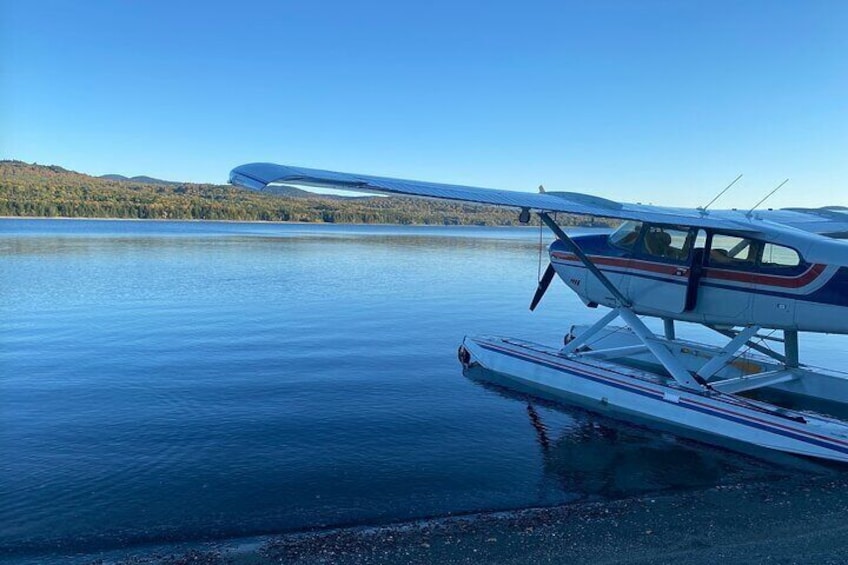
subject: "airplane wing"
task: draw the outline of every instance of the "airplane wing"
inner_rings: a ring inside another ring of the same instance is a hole
[[[623,220],[630,219],[656,223],[675,224],[728,230],[751,234],[774,230],[775,226],[764,225],[763,219],[771,224],[771,218],[761,218],[760,213],[750,216],[738,211],[704,211],[692,209],[621,203],[586,194],[570,192],[551,192],[539,193],[481,188],[321,170],[265,163],[252,163],[239,166],[230,172],[231,184],[262,191],[268,184],[280,183],[363,192],[445,199],[548,212],[559,212]],[[778,224],[782,218],[791,227],[823,229],[822,218],[800,212],[787,212],[777,218]],[[845,218],[845,229],[848,230],[848,214],[842,214]]]
[[[840,239],[848,239],[848,208],[839,206],[832,206],[820,208],[788,208],[776,210],[768,210],[758,211],[757,215],[768,221],[802,230],[807,232],[814,233]]]

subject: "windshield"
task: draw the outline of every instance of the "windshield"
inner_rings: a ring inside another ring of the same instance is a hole
[[[621,224],[609,237],[609,243],[614,246],[623,249],[632,250],[638,238],[642,228],[642,222],[632,220],[628,220]]]

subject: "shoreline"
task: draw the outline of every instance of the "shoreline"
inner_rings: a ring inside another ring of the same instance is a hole
[[[0,216],[0,220],[32,220],[87,221],[147,222],[154,222],[223,223],[288,225],[325,226],[369,226],[392,227],[477,228],[496,228],[538,229],[538,225],[486,225],[464,224],[407,224],[373,223],[311,222],[296,221],[242,220],[183,219],[173,218],[115,218],[97,217],[21,216]],[[566,226],[570,228],[578,227],[587,228],[594,226]],[[601,228],[605,226],[595,226]]]
[[[0,220],[32,220],[85,221],[147,222],[156,222],[160,223],[173,222],[200,223],[252,224],[291,225],[320,226],[362,226],[397,227],[458,228],[474,228],[511,229],[534,230],[538,231],[538,224],[520,225],[509,224],[505,225],[450,224],[411,224],[389,223],[359,223],[325,222],[283,221],[259,220],[224,220],[202,219],[156,218],[127,218],[36,216],[0,216]],[[602,229],[611,230],[612,226],[594,225],[567,225],[565,229]]]
[[[488,512],[374,526],[362,526],[224,540],[106,551],[87,555],[37,556],[62,562],[113,564],[212,564],[261,565],[273,563],[317,564],[396,563],[610,563],[651,564],[684,562],[688,564],[743,563],[774,561],[782,563],[848,563],[848,525],[844,522],[848,511],[848,477],[840,473],[835,476],[790,478],[767,482],[721,486],[702,490],[551,507]]]

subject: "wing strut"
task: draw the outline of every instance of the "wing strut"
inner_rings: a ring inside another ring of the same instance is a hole
[[[594,264],[583,252],[580,248],[558,225],[546,212],[539,212],[538,214],[541,219],[554,233],[578,258],[584,265],[610,292],[618,302],[620,307],[630,307],[631,303],[621,293],[615,286]]]

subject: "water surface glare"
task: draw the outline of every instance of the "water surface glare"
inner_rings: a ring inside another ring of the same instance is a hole
[[[513,393],[462,376],[455,350],[465,334],[500,334],[557,344],[572,323],[589,323],[599,315],[555,283],[535,314],[527,311],[538,271],[538,229],[526,228],[410,227],[168,222],[9,220],[0,221],[0,555],[14,556],[93,550],[172,540],[209,539],[350,524],[376,523],[485,510],[528,507],[765,478],[792,472],[780,466]],[[833,361],[834,347],[824,337],[812,344],[816,362]]]

